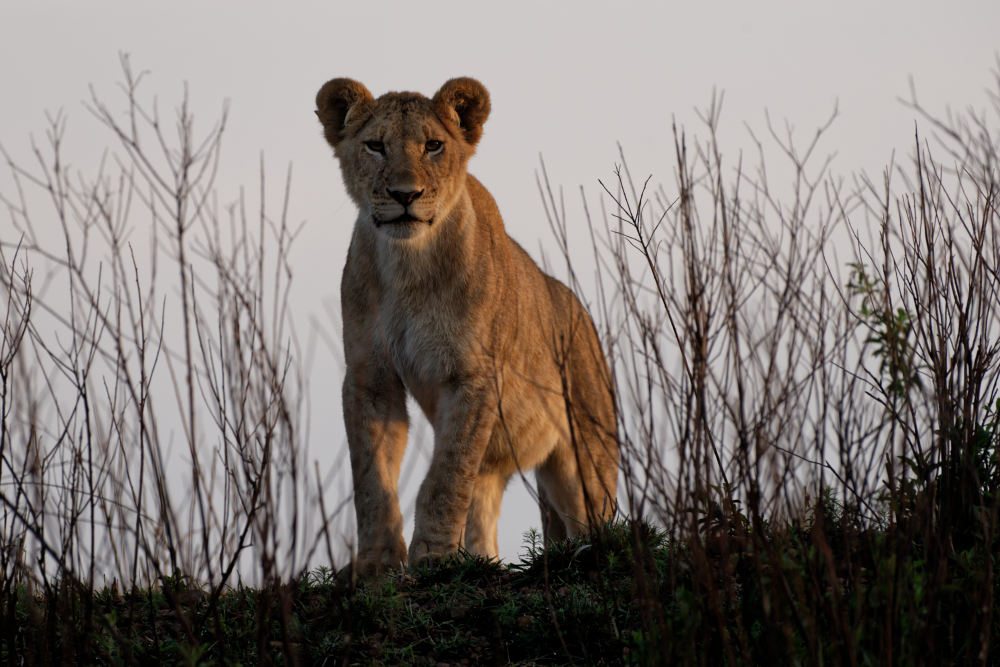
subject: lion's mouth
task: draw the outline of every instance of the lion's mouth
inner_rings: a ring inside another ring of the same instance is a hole
[[[375,224],[378,228],[383,225],[398,224],[423,223],[431,224],[434,219],[427,220],[423,220],[408,213],[402,213],[404,214],[388,220],[381,220],[373,216]]]

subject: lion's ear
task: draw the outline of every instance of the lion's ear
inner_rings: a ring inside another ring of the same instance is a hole
[[[316,96],[316,113],[324,128],[325,137],[331,145],[335,146],[347,136],[351,128],[366,119],[371,111],[374,101],[373,96],[363,84],[348,78],[337,78],[329,81],[321,87]]]
[[[473,146],[480,140],[482,128],[490,112],[490,99],[486,88],[477,80],[465,77],[448,80],[435,95],[432,100],[437,113],[442,119],[458,125],[462,132],[466,142]]]

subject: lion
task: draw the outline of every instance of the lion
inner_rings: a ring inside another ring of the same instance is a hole
[[[610,371],[590,315],[569,288],[544,272],[507,234],[497,205],[487,189],[466,170],[491,108],[486,87],[472,78],[449,79],[432,98],[409,92],[387,93],[376,99],[360,82],[338,77],[324,84],[316,96],[316,113],[341,168],[347,191],[359,210],[342,274],[341,293],[346,374],[343,386],[343,409],[350,453],[358,534],[356,571],[366,574],[448,556],[460,548],[491,558],[498,557],[497,527],[502,497],[509,479],[519,471],[534,470],[546,539],[578,535],[614,514],[619,454],[615,401]],[[407,552],[396,487],[408,433],[407,393],[413,397],[433,427],[434,443],[430,468],[418,491],[414,532]]]

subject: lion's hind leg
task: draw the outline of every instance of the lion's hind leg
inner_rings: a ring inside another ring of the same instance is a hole
[[[591,438],[574,448],[567,443],[561,443],[536,471],[543,519],[543,526],[547,539],[558,539],[584,534],[593,526],[612,517],[614,513],[617,478],[617,458],[604,451],[607,447],[601,438]]]
[[[565,524],[561,515],[549,499],[543,484],[540,481],[537,486],[539,506],[541,515],[542,529],[544,544],[554,541],[558,541],[566,539],[567,533]]]

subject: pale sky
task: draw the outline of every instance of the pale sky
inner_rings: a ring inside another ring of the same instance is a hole
[[[293,164],[291,218],[308,222],[297,243],[294,306],[302,332],[325,301],[337,300],[339,275],[355,214],[313,112],[314,93],[327,79],[345,75],[362,81],[374,94],[405,89],[431,95],[446,79],[461,75],[476,77],[490,90],[493,110],[470,168],[494,194],[512,236],[537,257],[539,245],[554,248],[534,181],[541,153],[554,183],[565,186],[571,215],[579,213],[578,186],[597,198],[597,180],[611,178],[621,142],[633,174],[670,185],[673,173],[671,119],[701,133],[692,110],[706,106],[714,89],[725,92],[722,128],[723,151],[750,148],[744,123],[760,130],[766,109],[774,120],[789,120],[806,139],[837,105],[840,114],[821,148],[836,155],[834,172],[880,171],[893,151],[908,155],[915,115],[896,99],[907,96],[912,76],[921,101],[932,111],[983,107],[1000,43],[1000,1],[974,0],[945,3],[922,0],[734,2],[551,1],[459,2],[193,2],[1,0],[0,5],[0,142],[19,160],[28,157],[28,134],[43,135],[46,111],[62,110],[68,117],[66,152],[81,170],[95,164],[108,139],[81,105],[92,83],[103,97],[113,100],[120,77],[118,53],[127,52],[135,69],[150,71],[143,89],[173,109],[186,81],[194,108],[207,127],[228,99],[231,113],[218,184],[221,197],[234,197],[239,185],[256,188],[258,159],[262,152],[276,184]],[[311,453],[325,468],[343,462],[338,367],[325,357],[313,365]],[[519,553],[522,532],[539,521],[517,480],[511,482],[500,531],[501,553],[508,559]],[[0,240],[6,241],[10,221],[0,217]]]

